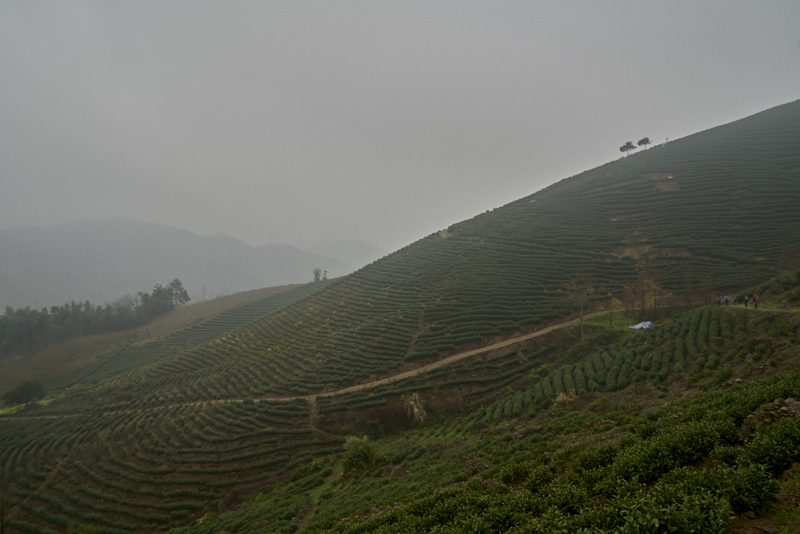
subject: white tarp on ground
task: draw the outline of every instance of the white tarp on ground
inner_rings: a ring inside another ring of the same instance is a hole
[[[630,329],[636,329],[634,330],[643,329],[648,329],[653,327],[653,325],[651,321],[647,321],[637,324],[638,325],[629,326]]]

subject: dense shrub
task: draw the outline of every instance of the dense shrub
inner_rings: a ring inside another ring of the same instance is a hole
[[[537,493],[549,484],[556,477],[553,468],[548,465],[540,465],[530,469],[528,477],[525,483],[526,488],[533,493]]]
[[[719,444],[730,443],[737,439],[738,429],[731,420],[718,420],[714,421],[695,421],[667,427],[650,437],[621,450],[615,459],[613,465],[614,475],[627,479],[636,478],[643,482],[648,482],[671,470],[698,460],[704,457]]]
[[[744,461],[765,466],[774,473],[780,473],[791,465],[793,461],[800,457],[800,418],[794,418],[785,419],[761,428],[756,436],[746,449],[742,457]]]
[[[614,460],[618,452],[618,448],[611,444],[601,444],[596,446],[584,449],[575,456],[573,460],[575,469],[580,472],[590,470],[608,465]]]
[[[747,511],[752,510],[758,512],[768,508],[773,495],[778,491],[780,485],[771,475],[767,468],[762,465],[743,465],[737,468],[724,465],[701,471],[688,468],[677,469],[665,477],[664,483],[671,484],[680,484],[690,493],[698,493],[707,492],[726,499],[736,514],[742,514]]]
[[[347,436],[345,443],[344,461],[350,466],[355,467],[374,461],[375,457],[374,446],[369,440],[368,436]]]

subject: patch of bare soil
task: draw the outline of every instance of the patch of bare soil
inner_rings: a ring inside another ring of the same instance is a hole
[[[667,192],[680,190],[680,186],[678,181],[674,180],[673,176],[663,180],[655,181],[654,186],[659,190]]]

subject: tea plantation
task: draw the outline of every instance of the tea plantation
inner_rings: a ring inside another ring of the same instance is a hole
[[[81,526],[101,532],[154,531],[185,526],[186,532],[500,532],[657,532],[671,525],[684,532],[726,532],[731,516],[765,509],[778,486],[774,476],[800,455],[800,431],[793,419],[742,443],[737,428],[750,412],[773,399],[800,395],[795,308],[753,310],[735,306],[700,305],[714,292],[740,292],[757,285],[772,293],[796,291],[797,272],[772,286],[783,251],[800,240],[800,101],[601,166],[431,235],[352,274],[296,295],[290,305],[249,305],[153,343],[110,355],[97,365],[53,380],[51,389],[83,381],[49,404],[0,417],[0,486],[6,503],[6,527],[23,532],[64,532]],[[643,318],[660,318],[652,330],[633,332],[602,316],[579,327],[557,330],[499,351],[490,344],[541,329],[590,310],[625,308],[630,303]],[[486,351],[428,373],[343,395],[336,390],[399,374],[463,351],[485,347]],[[410,401],[424,404],[428,417],[410,419]]]
[[[180,532],[293,532],[301,525],[304,532],[715,532],[728,532],[730,518],[749,512],[763,513],[781,486],[774,476],[800,457],[800,418],[791,418],[766,428],[751,441],[742,441],[738,429],[747,415],[768,401],[800,395],[800,375],[796,370],[800,361],[800,314],[707,306],[679,315],[650,332],[622,334],[622,341],[593,344],[595,351],[581,362],[586,367],[598,356],[626,346],[652,359],[669,343],[707,345],[691,357],[686,352],[684,366],[698,362],[707,353],[728,355],[726,346],[756,351],[736,354],[718,365],[730,379],[721,384],[709,368],[692,374],[665,363],[616,390],[585,391],[570,399],[548,403],[531,399],[530,392],[545,380],[536,372],[481,409],[451,415],[393,437],[369,441],[366,455],[320,458],[297,471],[292,480],[270,486],[229,514],[211,517]],[[740,323],[727,334],[710,326],[711,317],[726,318]],[[708,390],[680,400],[682,392],[693,393],[698,382]],[[573,356],[583,351],[579,341],[567,352]],[[693,334],[682,332],[697,321]],[[772,369],[778,372],[771,378],[761,378]],[[537,358],[555,350],[551,344]]]
[[[77,383],[96,383],[104,379],[158,360],[181,351],[207,342],[272,313],[320,289],[324,284],[305,284],[237,306],[229,307],[210,318],[189,327],[178,330],[155,340],[123,346],[100,355],[91,363],[44,381],[46,389],[55,390],[65,388]]]
[[[343,279],[332,281],[325,290],[237,331],[110,381],[75,398],[72,405],[116,409],[155,405],[168,400],[168,393],[196,401],[227,398],[306,395],[355,384],[518,332],[532,330],[575,313],[580,299],[592,306],[608,306],[626,296],[626,287],[647,299],[741,289],[769,279],[784,248],[800,240],[800,102],[795,102],[622,159],[560,182],[536,194],[431,235]],[[112,400],[122,394],[136,398],[121,406]],[[640,282],[649,289],[636,292]]]

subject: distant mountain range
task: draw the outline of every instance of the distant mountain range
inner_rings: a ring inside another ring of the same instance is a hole
[[[202,295],[213,296],[264,287],[311,281],[315,267],[327,270],[329,278],[341,276],[361,266],[355,258],[370,257],[368,250],[379,258],[383,251],[364,243],[350,242],[337,247],[335,243],[322,244],[318,250],[331,250],[329,255],[303,250],[290,245],[251,246],[233,237],[221,234],[211,237],[162,225],[125,218],[114,218],[106,220],[80,220],[54,226],[0,230],[0,306],[42,308],[75,300],[103,304],[124,294],[151,290],[156,283],[164,285],[178,277],[194,300]]]

